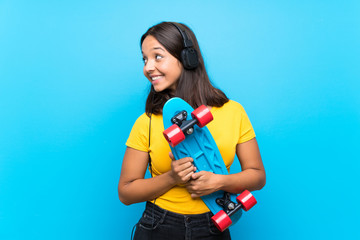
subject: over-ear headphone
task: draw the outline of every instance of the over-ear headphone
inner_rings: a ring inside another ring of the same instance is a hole
[[[193,44],[191,40],[188,37],[186,33],[177,23],[171,22],[171,24],[175,26],[177,28],[181,35],[182,36],[184,48],[183,49],[180,56],[181,60],[182,63],[184,68],[190,70],[197,68],[199,61],[197,51],[193,48]]]

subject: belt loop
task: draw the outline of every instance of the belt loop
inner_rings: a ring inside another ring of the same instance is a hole
[[[165,211],[163,212],[160,220],[159,223],[163,223],[165,220],[165,218],[168,212],[167,210],[163,210]]]
[[[210,215],[212,214],[209,212],[206,214],[207,218],[208,226],[211,227],[211,225],[212,221]]]

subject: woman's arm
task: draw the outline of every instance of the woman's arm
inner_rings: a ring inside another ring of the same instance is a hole
[[[124,156],[120,178],[118,186],[118,192],[120,201],[127,205],[152,200],[168,191],[170,189],[177,184],[181,184],[185,183],[190,179],[191,175],[195,170],[195,168],[192,164],[193,159],[189,158],[182,159],[172,162],[172,170],[158,176],[148,179],[144,179],[149,159],[148,153],[133,149],[128,147]]]
[[[241,165],[242,171],[234,174],[224,175],[215,174],[210,172],[202,171],[192,174],[192,180],[187,184],[187,188],[193,198],[209,194],[216,191],[221,190],[232,193],[239,193],[246,189],[250,191],[259,190],[264,187],[266,180],[265,170],[262,161],[258,145],[255,138],[249,141],[236,145],[236,153]]]

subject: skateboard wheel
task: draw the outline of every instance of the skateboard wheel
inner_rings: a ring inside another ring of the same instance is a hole
[[[247,190],[245,190],[238,196],[237,196],[236,200],[240,203],[242,204],[242,208],[246,211],[250,210],[257,202],[254,196]]]
[[[185,135],[184,134],[178,125],[174,124],[163,132],[163,134],[166,139],[171,146],[174,147],[178,144],[185,139]]]
[[[221,210],[211,218],[216,227],[222,232],[228,228],[232,223],[232,221],[230,217],[222,210]]]
[[[202,128],[203,127],[207,124],[213,120],[213,117],[210,111],[205,105],[202,105],[196,109],[191,113],[192,117],[196,119],[198,121],[197,125]]]

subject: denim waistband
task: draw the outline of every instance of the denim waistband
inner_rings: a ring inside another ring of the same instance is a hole
[[[176,223],[176,222],[180,224],[191,224],[189,223],[198,224],[208,224],[210,220],[213,215],[211,212],[207,212],[202,214],[189,214],[185,215],[169,211],[161,208],[155,204],[151,203],[152,202],[147,202],[146,205],[145,213],[149,215],[153,215],[155,217],[162,219],[166,218]]]

